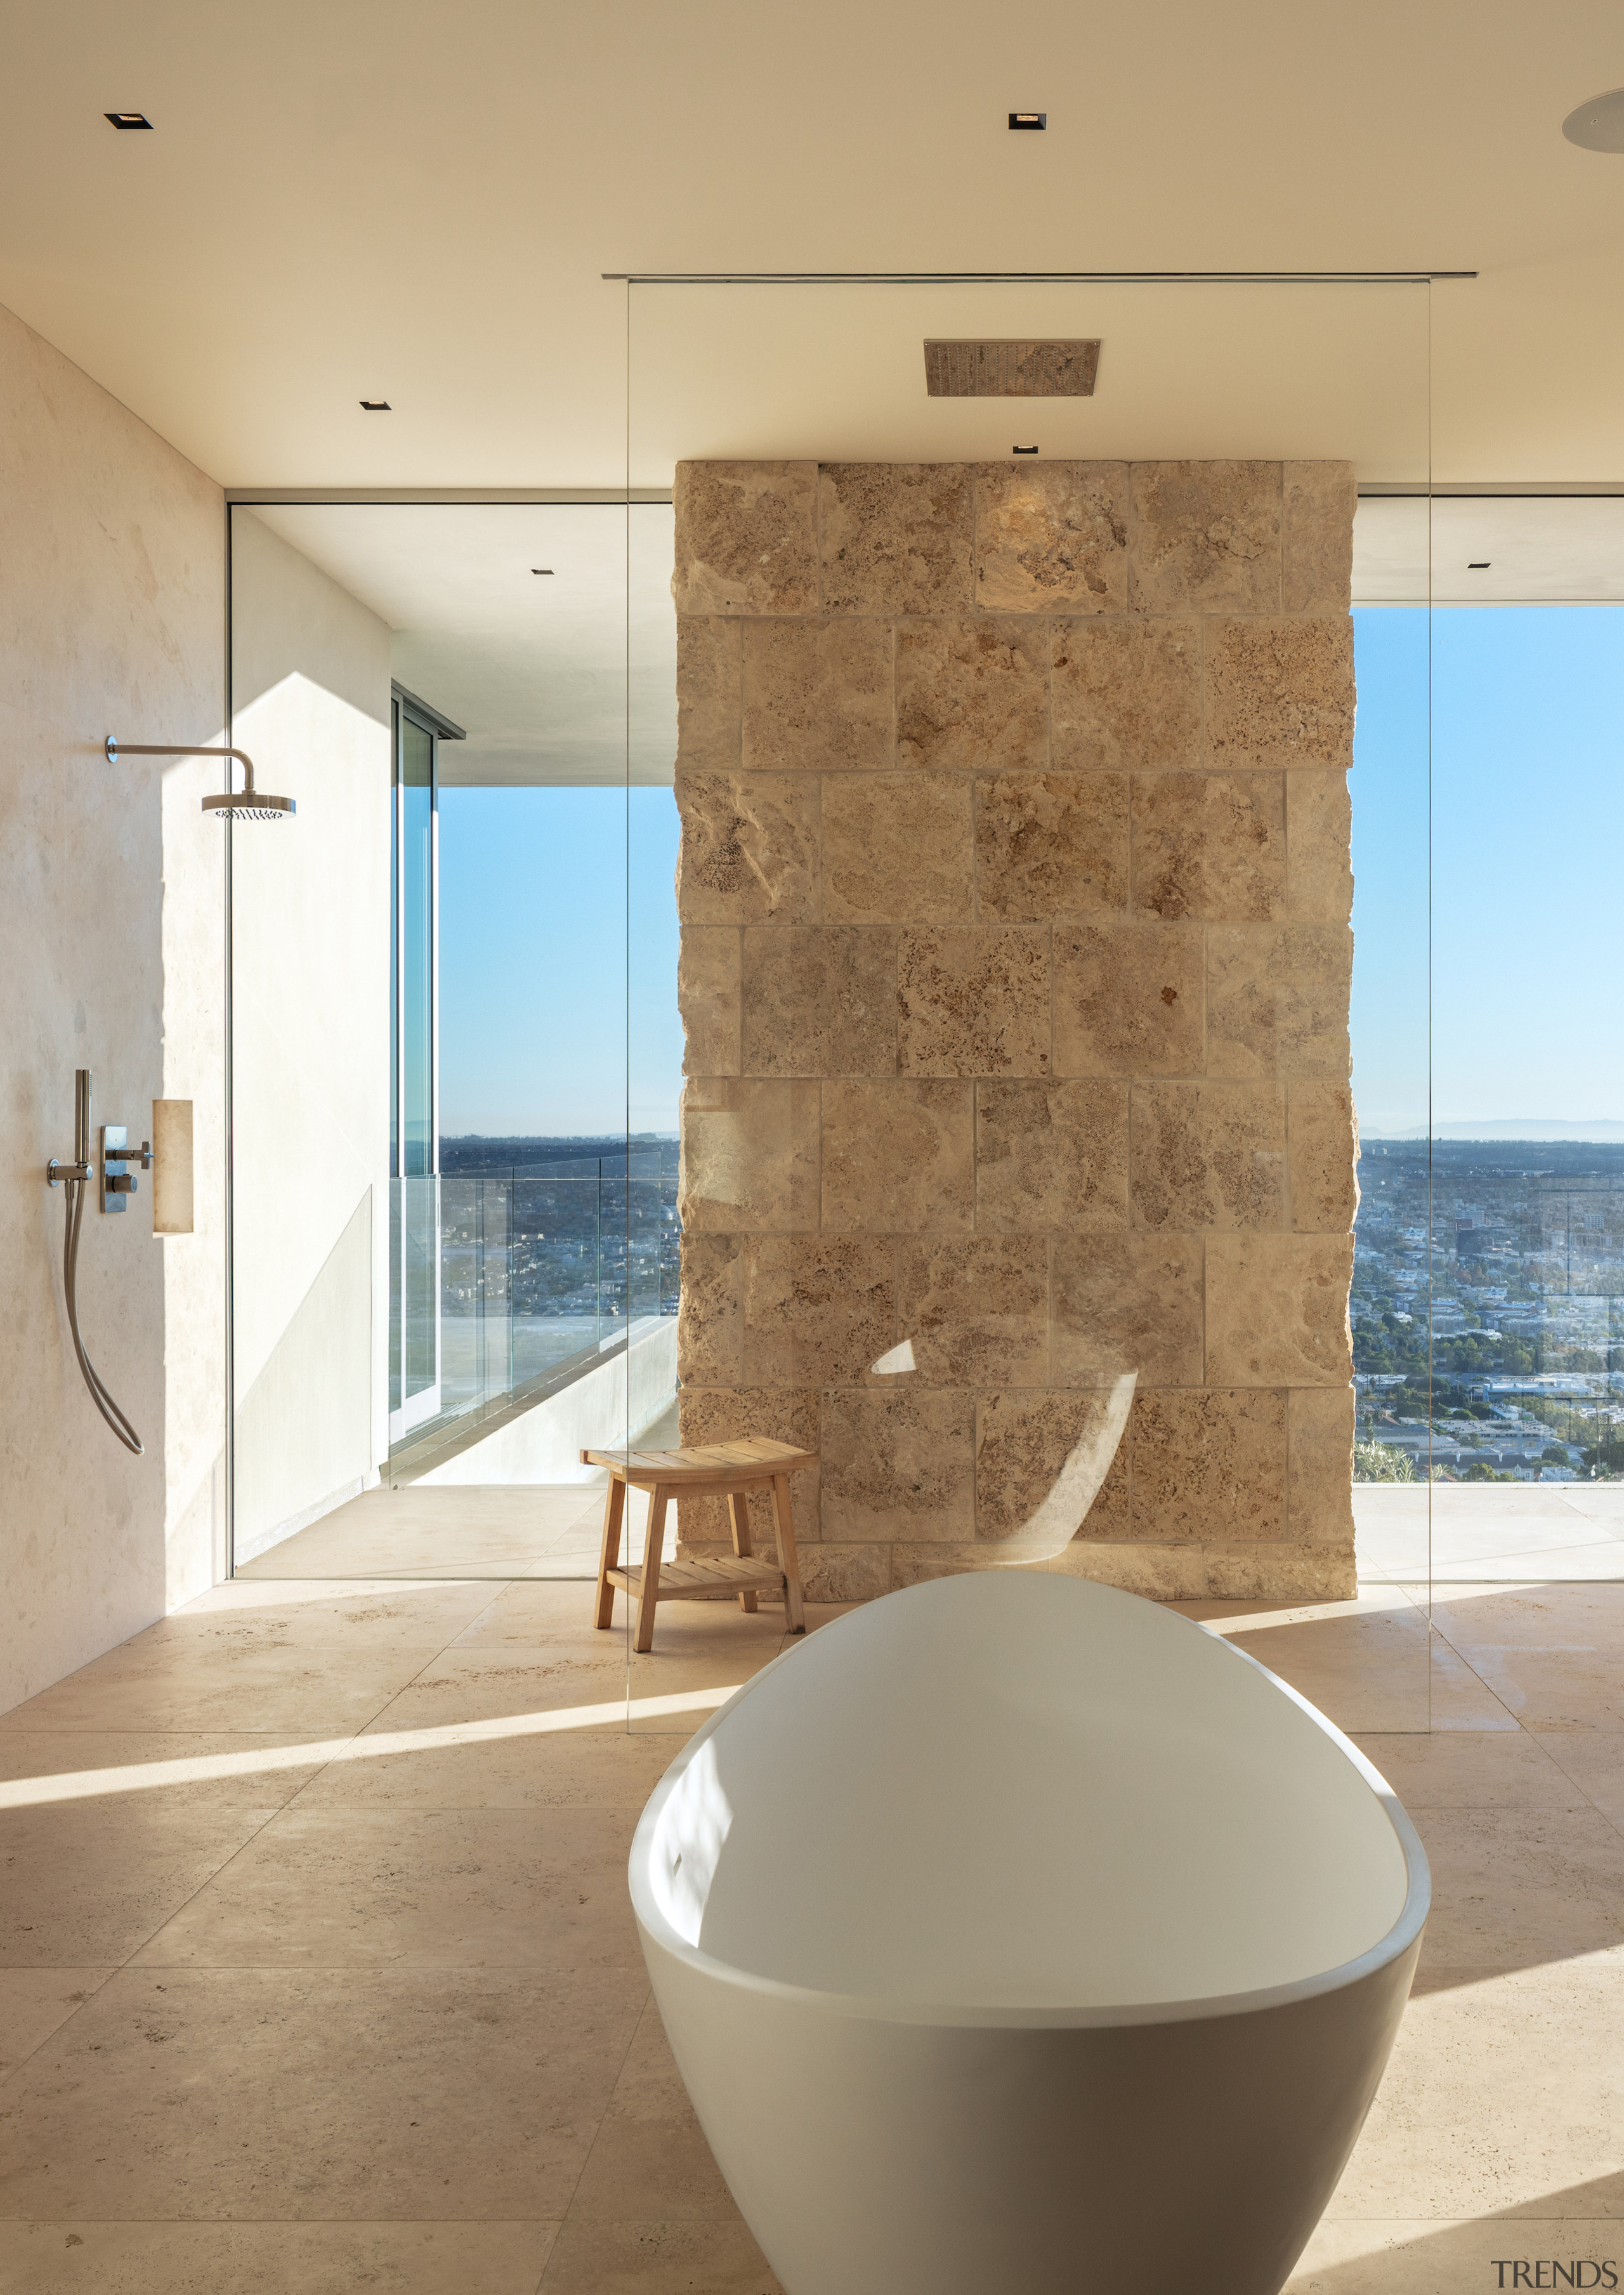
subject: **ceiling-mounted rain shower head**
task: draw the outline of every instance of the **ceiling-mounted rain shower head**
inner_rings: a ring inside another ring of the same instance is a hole
[[[204,813],[226,821],[279,821],[296,814],[295,800],[256,790],[253,764],[246,753],[233,747],[208,747],[172,745],[119,744],[110,734],[105,740],[105,753],[110,763],[116,763],[121,755],[218,756],[239,760],[244,768],[244,787],[241,794],[219,793],[205,796],[200,803]]]

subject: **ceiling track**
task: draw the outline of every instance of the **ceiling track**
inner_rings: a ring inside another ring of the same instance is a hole
[[[877,284],[881,285],[1263,283],[1268,284],[1418,284],[1439,281],[1476,280],[1476,270],[1418,269],[1374,270],[1068,271],[838,272],[603,273],[602,280],[632,284],[733,285],[776,284],[791,285]]]

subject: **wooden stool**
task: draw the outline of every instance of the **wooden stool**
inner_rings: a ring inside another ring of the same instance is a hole
[[[581,1450],[582,1462],[609,1470],[595,1621],[600,1630],[610,1627],[616,1588],[637,1600],[636,1652],[650,1650],[657,1603],[668,1600],[738,1599],[742,1611],[755,1612],[759,1592],[782,1593],[790,1633],[805,1631],[788,1483],[789,1473],[816,1463],[817,1453],[765,1439],[754,1438],[700,1448],[664,1450]],[[661,1564],[667,1501],[677,1495],[727,1497],[735,1557]],[[752,1556],[747,1491],[770,1482],[779,1556],[778,1565]],[[618,1564],[627,1485],[649,1491],[650,1500],[644,1561],[641,1566]]]

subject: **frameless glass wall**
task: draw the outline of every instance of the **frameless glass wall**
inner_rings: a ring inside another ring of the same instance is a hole
[[[236,1564],[253,1574],[593,1574],[602,1479],[580,1456],[666,1418],[674,1398],[676,1024],[670,502],[497,505],[270,503],[233,510],[233,661],[238,739],[300,808],[278,848],[238,836],[233,877]],[[652,856],[632,903],[633,841]],[[628,684],[628,601],[641,650]],[[644,1009],[628,1010],[628,964]],[[648,1088],[629,1084],[633,1051]]]
[[[1427,1125],[1428,706],[1424,630],[1395,629],[1364,713],[1372,640],[1348,641],[1347,483],[1404,492],[1427,504],[1429,298],[1425,282],[633,281],[629,283],[628,489],[674,487],[683,723],[679,753],[686,1079],[681,1210],[687,1278],[680,1422],[687,1442],[760,1434],[818,1449],[820,1469],[796,1480],[802,1574],[815,1600],[852,1599],[1027,1552],[1116,1377],[1138,1376],[1133,1417],[1111,1474],[1043,1564],[1180,1600],[1279,1664],[1352,1729],[1425,1728],[1429,1700],[1428,1482],[1416,1484],[1354,1610],[1293,1621],[1293,1604],[1353,1596],[1347,1479],[1356,1408],[1342,1311],[1354,1239],[1350,1077],[1373,1140]],[[1091,395],[1039,396],[1022,385],[1021,345],[1098,346]],[[680,1557],[730,1551],[727,1518],[714,1499],[678,1506]],[[1347,1627],[1381,1652],[1351,1706],[1336,1632]],[[1349,1035],[1349,786],[1359,888]],[[1367,824],[1385,806],[1402,824],[1385,880]],[[660,1670],[628,1653],[634,1698]],[[770,1548],[771,1522],[752,1503],[749,1536]]]

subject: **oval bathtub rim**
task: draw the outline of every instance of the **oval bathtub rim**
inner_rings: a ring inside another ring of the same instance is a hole
[[[839,1994],[747,1972],[690,1944],[672,1927],[655,1902],[649,1880],[649,1850],[666,1802],[692,1759],[724,1720],[779,1667],[794,1659],[802,1645],[794,1644],[742,1685],[686,1743],[664,1773],[640,1817],[630,1851],[628,1880],[634,1916],[646,1940],[708,1979],[775,2002],[858,2020],[948,2029],[1004,2030],[1102,2030],[1205,2021],[1287,2007],[1352,1986],[1378,1973],[1417,1945],[1431,1907],[1431,1869],[1417,1832],[1391,1785],[1352,1741],[1293,1686],[1201,1623],[1163,1610],[1160,1614],[1222,1646],[1229,1659],[1253,1668],[1330,1738],[1361,1776],[1383,1808],[1404,1858],[1408,1891],[1397,1918],[1383,1937],[1352,1960],[1282,1985],[1199,1998],[1145,2003],[1021,2005],[888,2000],[875,1995]],[[819,1631],[838,1631],[839,1620]],[[882,1598],[904,1598],[910,1589]]]

